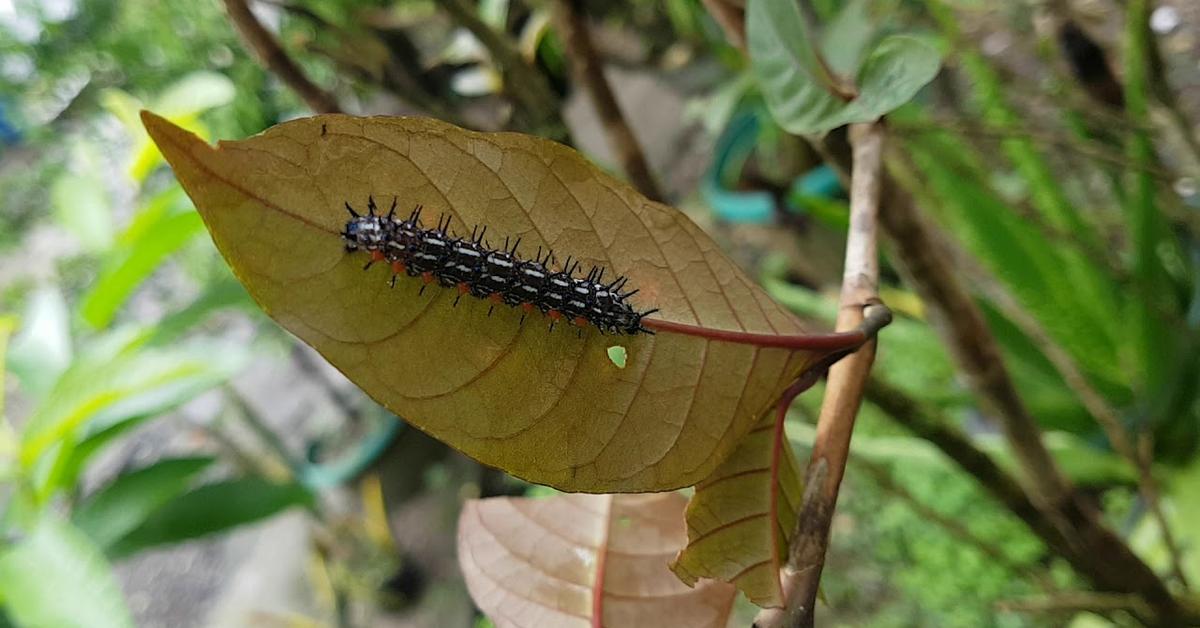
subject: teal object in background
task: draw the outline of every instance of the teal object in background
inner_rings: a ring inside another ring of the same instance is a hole
[[[763,224],[773,221],[775,202],[770,193],[763,191],[738,191],[729,188],[725,182],[738,179],[742,168],[757,143],[760,126],[756,116],[747,112],[742,112],[734,117],[718,139],[715,149],[713,162],[701,182],[701,195],[720,218],[729,222]]]
[[[387,449],[406,425],[399,417],[389,416],[383,420],[382,424],[361,439],[348,454],[339,459],[322,464],[315,463],[309,460],[302,463],[297,473],[297,480],[306,487],[315,491],[347,483],[364,473]],[[309,458],[315,458],[317,445],[310,445]]]
[[[804,174],[793,181],[789,196],[832,198],[844,198],[845,192],[835,171],[827,165],[822,164]]]

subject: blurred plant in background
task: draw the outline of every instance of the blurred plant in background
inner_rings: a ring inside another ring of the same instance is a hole
[[[147,595],[133,574],[138,552],[219,532],[290,509],[306,513],[309,533],[284,551],[299,551],[308,602],[268,616],[300,624],[364,625],[391,616],[406,625],[467,625],[476,614],[454,568],[451,529],[462,497],[539,491],[478,466],[385,415],[262,318],[213,249],[188,199],[167,172],[136,116],[146,106],[207,138],[241,137],[322,106],[361,113],[426,114],[475,128],[536,133],[576,145],[609,167],[629,165],[568,78],[571,59],[543,2],[508,1],[257,1],[253,13],[312,89],[300,89],[261,49],[248,54],[240,0],[188,3],[0,0],[0,339],[6,366],[0,448],[0,604],[14,625],[64,625],[77,616],[108,625],[201,623],[180,613],[213,613],[213,600],[127,609],[124,600]],[[1114,597],[1074,595],[1092,585],[995,490],[995,478],[1037,484],[997,424],[1014,411],[1031,417],[1055,463],[1132,549],[1186,602],[1200,579],[1200,302],[1199,90],[1200,14],[1183,1],[1003,3],[815,1],[821,52],[835,70],[852,67],[896,30],[918,33],[892,45],[941,49],[946,65],[931,86],[889,118],[891,190],[884,202],[919,206],[985,322],[982,339],[997,347],[1015,405],[996,403],[996,373],[972,370],[954,312],[938,299],[905,238],[890,242],[882,296],[901,316],[882,336],[877,369],[858,428],[824,586],[830,625],[1129,625],[1137,612]],[[809,115],[823,103],[790,103],[798,78],[773,82],[782,61],[764,40],[800,41],[757,2],[674,0],[663,2],[580,3],[625,114],[664,193],[708,228],[789,308],[828,327],[834,316],[847,209],[837,173],[839,131],[813,138],[845,121]],[[802,396],[787,423],[793,445],[806,452],[820,394]],[[321,398],[321,405],[294,409],[287,397],[300,387]],[[980,451],[997,469],[963,463]],[[646,105],[672,100],[665,120]]]

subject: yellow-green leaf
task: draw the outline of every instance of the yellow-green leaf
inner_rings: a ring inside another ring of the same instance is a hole
[[[765,347],[671,331],[620,338],[627,351],[627,367],[619,369],[606,355],[612,339],[593,330],[546,329],[546,320],[535,313],[523,322],[518,308],[498,307],[490,317],[487,302],[466,297],[454,308],[455,291],[433,288],[419,295],[420,281],[402,276],[393,290],[388,287],[391,271],[380,263],[364,273],[365,254],[346,252],[339,235],[348,219],[343,203],[364,207],[370,195],[386,208],[397,197],[403,212],[422,204],[430,223],[443,213],[460,234],[485,224],[492,242],[519,237],[528,256],[539,247],[628,278],[639,309],[659,308],[662,320],[712,329],[775,334],[803,334],[802,326],[722,254],[715,243],[678,210],[649,201],[564,146],[526,135],[473,133],[432,119],[324,115],[284,123],[248,140],[222,143],[215,148],[158,116],[144,111],[142,119],[203,218],[217,246],[250,293],[269,315],[309,344],[380,403],[418,427],[475,458],[531,481],[574,491],[607,492],[663,490],[690,485],[709,475],[786,387],[820,356],[815,352]]]
[[[497,627],[582,628],[645,626],[671,626],[677,628],[716,628],[725,627],[736,590],[726,584],[708,581],[692,588],[681,583],[667,568],[668,561],[684,543],[683,507],[686,500],[676,492],[645,495],[560,495],[547,498],[494,498],[467,502],[459,519],[458,560],[473,599]]]
[[[734,584],[755,604],[765,607],[782,606],[784,601],[779,577],[781,564],[793,532],[802,495],[796,462],[782,432],[782,417],[768,412],[728,459],[708,478],[699,484],[687,510],[688,544],[672,565],[673,571],[686,583],[693,583],[699,578],[711,578]]]

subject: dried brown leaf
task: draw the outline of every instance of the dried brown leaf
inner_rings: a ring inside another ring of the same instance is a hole
[[[682,512],[686,499],[675,493],[642,495],[560,495],[545,499],[501,498],[468,501],[459,519],[459,561],[473,599],[499,628],[512,627],[562,628],[664,626],[680,628],[717,628],[725,626],[736,590],[728,584],[706,581],[689,588],[668,570],[668,563],[685,541]]]

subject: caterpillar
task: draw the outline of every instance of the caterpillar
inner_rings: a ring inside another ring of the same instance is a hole
[[[341,234],[347,252],[363,251],[369,254],[364,270],[379,262],[387,263],[393,272],[390,286],[394,287],[398,276],[418,278],[423,282],[420,293],[433,284],[457,290],[454,306],[465,295],[490,302],[489,317],[497,305],[521,308],[523,320],[536,309],[551,320],[550,329],[561,320],[576,326],[580,332],[590,324],[602,333],[633,335],[654,333],[642,325],[642,320],[659,309],[638,311],[628,301],[639,289],[626,290],[628,279],[625,275],[604,283],[605,267],[593,266],[584,276],[576,276],[583,264],[568,257],[566,263],[557,271],[551,269],[554,259],[553,252],[539,250],[532,258],[526,258],[519,253],[520,237],[511,243],[506,236],[503,248],[493,248],[485,238],[487,226],[473,228],[470,237],[457,237],[449,230],[450,218],[444,215],[433,229],[425,229],[420,222],[422,207],[418,204],[405,220],[396,216],[397,198],[385,216],[381,214],[372,198],[368,197],[368,214],[362,215],[347,201],[345,207],[350,216]]]

